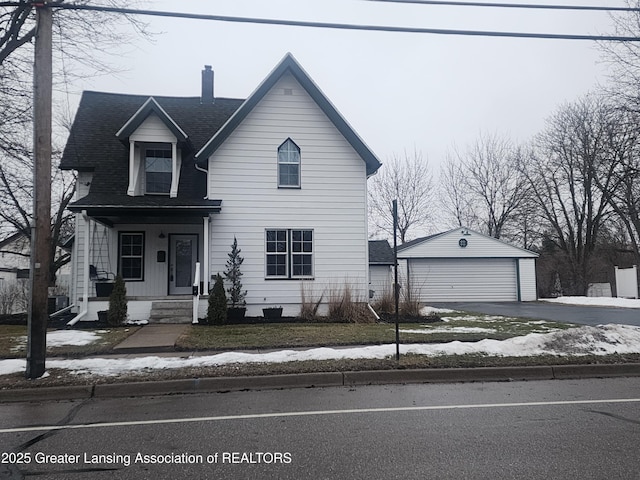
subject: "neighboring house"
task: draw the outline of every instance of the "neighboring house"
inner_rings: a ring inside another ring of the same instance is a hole
[[[68,207],[77,214],[73,259],[72,295],[79,314],[89,320],[97,318],[97,311],[106,308],[106,298],[96,298],[94,280],[120,273],[126,282],[130,319],[147,319],[158,302],[191,298],[193,284],[200,284],[200,292],[208,292],[215,274],[223,272],[235,236],[244,259],[242,283],[247,292],[247,315],[260,316],[262,307],[283,306],[285,315],[299,314],[300,294],[303,283],[319,294],[329,288],[348,283],[363,302],[368,300],[367,178],[381,166],[378,160],[289,53],[247,99],[214,98],[212,68],[203,70],[201,97],[156,97],[84,91],[59,168],[78,171],[77,200]],[[207,302],[201,302],[199,315],[204,315]],[[201,268],[196,278],[196,263]]]
[[[19,232],[11,235],[0,241],[0,310],[9,313],[26,311],[28,295],[28,286],[30,263],[30,242],[26,235]],[[65,265],[58,271],[56,279],[56,289],[50,294],[64,294],[68,292],[70,278],[70,265]],[[66,254],[62,248],[58,248],[58,255]]]
[[[410,288],[425,303],[437,301],[533,301],[537,299],[535,268],[535,260],[538,254],[515,246],[464,227],[459,227],[446,232],[410,241],[398,247],[398,256],[404,281],[403,288]],[[410,279],[407,287],[406,278]]]
[[[370,295],[372,301],[378,300],[386,293],[393,295],[393,285],[394,277],[393,266],[395,262],[393,250],[387,240],[369,240],[369,273]]]
[[[30,258],[30,243],[27,237],[21,233],[15,233],[0,241],[0,285],[13,283],[19,279],[29,279]]]

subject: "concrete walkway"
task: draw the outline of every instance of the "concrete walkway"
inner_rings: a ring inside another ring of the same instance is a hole
[[[185,332],[189,324],[152,324],[142,326],[139,330],[128,337],[122,342],[114,347],[114,353],[120,354],[143,353],[170,352],[174,352],[177,339]]]

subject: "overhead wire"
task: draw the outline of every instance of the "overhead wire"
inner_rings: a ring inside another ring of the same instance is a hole
[[[476,7],[510,8],[521,9],[571,10],[578,11],[627,12],[640,12],[640,7],[606,6],[570,5],[536,4],[524,4],[504,3],[442,0],[363,0],[369,2],[425,5],[434,6]]]
[[[111,13],[120,13],[124,14],[214,21],[226,22],[289,26],[361,31],[371,31],[405,33],[489,37],[526,38],[561,40],[631,42],[640,42],[640,36],[592,35],[540,33],[461,30],[453,29],[439,29],[431,28],[352,24],[275,19],[229,16],[178,12],[174,12],[91,5],[84,5],[64,3],[48,3],[49,7],[59,9],[99,11]]]

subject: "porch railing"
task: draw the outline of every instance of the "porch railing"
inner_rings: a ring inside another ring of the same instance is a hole
[[[192,324],[197,324],[198,322],[199,299],[200,295],[200,262],[196,262],[194,281],[192,290],[193,294],[193,305],[192,320]]]

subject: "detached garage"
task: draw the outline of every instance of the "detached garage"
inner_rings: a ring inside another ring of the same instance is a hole
[[[535,260],[538,254],[512,245],[466,228],[457,228],[450,231],[410,241],[398,247],[398,256],[405,288],[408,278],[408,288],[420,296],[421,302],[472,301],[533,301],[537,299],[535,271]]]

